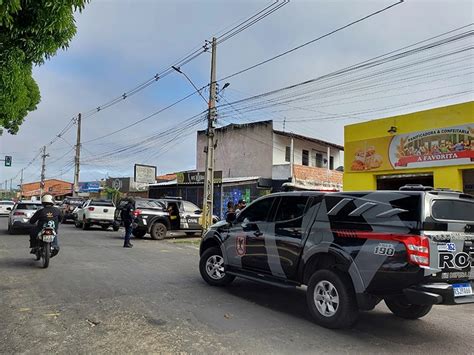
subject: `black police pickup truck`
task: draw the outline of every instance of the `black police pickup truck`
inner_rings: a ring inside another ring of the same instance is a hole
[[[310,312],[317,323],[328,328],[348,328],[356,322],[359,310],[372,310],[382,299],[395,315],[409,319],[417,319],[427,314],[434,304],[456,305],[474,302],[473,286],[474,272],[474,197],[466,194],[437,190],[423,191],[385,191],[330,193],[304,192],[276,193],[258,199],[243,210],[233,222],[221,221],[211,227],[204,236],[200,246],[200,273],[207,283],[218,286],[230,283],[236,276],[251,280],[284,287],[307,285],[307,302]]]
[[[187,235],[202,234],[202,228],[199,222],[201,212],[197,206],[190,202],[177,198],[168,198],[154,199],[136,198],[133,215],[135,223],[132,232],[135,237],[142,238],[148,233],[152,239],[161,240],[165,238],[168,231],[179,232],[183,232]],[[122,199],[118,203],[114,218],[114,224],[120,226],[122,223],[120,214],[122,210],[127,203],[129,199]],[[168,210],[170,206],[175,207],[178,214],[177,225],[172,224]],[[214,215],[214,221],[219,220]]]

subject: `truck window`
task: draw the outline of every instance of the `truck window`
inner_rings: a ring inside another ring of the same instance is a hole
[[[472,202],[457,200],[440,199],[433,201],[432,207],[432,214],[433,218],[438,220],[457,221],[466,221],[474,223],[474,202]]]
[[[308,199],[308,196],[285,196],[281,198],[275,218],[275,235],[300,239],[302,238],[302,232],[303,216]]]
[[[261,200],[251,204],[240,213],[236,221],[238,223],[242,223],[246,218],[250,222],[257,222],[266,221],[270,210],[271,210],[272,205],[275,198],[265,198]]]

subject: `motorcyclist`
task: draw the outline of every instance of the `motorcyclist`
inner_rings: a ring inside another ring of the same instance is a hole
[[[42,230],[46,226],[50,226],[54,228],[56,233],[56,236],[51,244],[52,248],[51,256],[56,255],[59,251],[58,235],[57,234],[59,226],[60,214],[61,216],[60,210],[54,206],[53,195],[45,194],[41,200],[43,208],[37,210],[34,215],[30,219],[30,224],[37,224],[32,229],[30,233],[30,248],[32,248],[31,253],[34,254],[36,253],[37,243],[37,236]]]

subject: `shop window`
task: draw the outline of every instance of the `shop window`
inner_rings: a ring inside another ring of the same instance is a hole
[[[309,151],[307,150],[302,150],[302,165],[307,166],[309,165]]]
[[[285,162],[290,162],[291,160],[291,148],[288,146],[286,146],[285,149]]]

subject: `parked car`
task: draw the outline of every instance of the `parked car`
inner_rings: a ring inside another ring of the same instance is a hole
[[[138,238],[143,237],[149,233],[151,238],[160,240],[165,238],[168,231],[183,232],[187,235],[202,234],[202,228],[199,222],[201,215],[201,211],[199,207],[188,201],[182,200],[178,198],[150,199],[135,198],[135,218],[136,226],[133,230],[133,235]],[[179,214],[180,223],[178,228],[172,226],[167,208],[175,204]],[[121,209],[126,205],[127,200],[123,199],[118,203],[118,207],[115,214],[115,220],[117,225],[122,225],[120,214]],[[218,222],[218,216],[213,216],[214,222]]]
[[[61,222],[64,223],[70,220],[74,221],[74,212],[76,208],[81,206],[85,203],[83,198],[77,198],[69,197],[64,199],[64,200],[59,207],[61,211]]]
[[[114,219],[115,207],[112,201],[108,200],[88,200],[83,203],[83,205],[76,209],[74,213],[74,219],[76,228],[81,228],[85,230],[89,229],[93,225],[99,225],[105,230],[112,226],[114,231],[118,231],[119,227],[114,225]]]
[[[4,200],[0,201],[0,216],[8,216],[10,212],[15,204],[13,201],[7,200]]]
[[[22,230],[29,230],[33,227],[29,222],[30,219],[36,211],[42,207],[41,202],[27,201],[20,201],[15,204],[9,214],[8,221],[8,230],[9,234],[13,234],[17,231]]]
[[[211,285],[226,285],[238,277],[282,287],[307,286],[306,296],[308,309],[317,323],[328,328],[350,327],[357,319],[359,310],[372,310],[382,299],[394,315],[408,319],[415,319],[425,316],[435,304],[453,305],[473,303],[474,255],[474,196],[441,190],[405,188],[401,191],[384,191],[329,193],[305,192],[277,193],[260,198],[245,208],[232,223],[223,221],[216,224],[204,235],[200,247],[200,272],[204,280]]]

